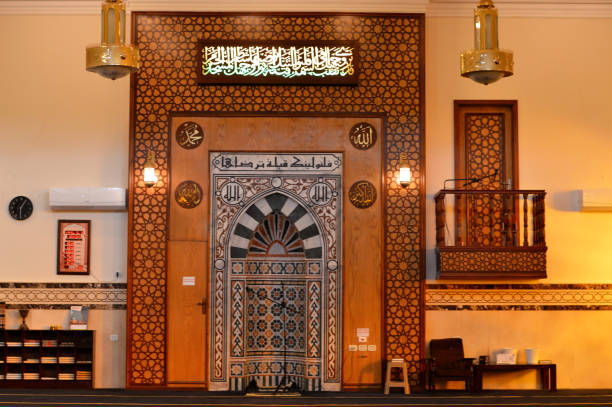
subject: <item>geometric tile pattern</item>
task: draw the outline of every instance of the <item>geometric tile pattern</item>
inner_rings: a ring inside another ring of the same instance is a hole
[[[409,362],[411,380],[415,382],[423,349],[422,268],[424,190],[421,184],[423,151],[422,146],[424,95],[424,15],[362,15],[308,14],[278,15],[132,12],[133,41],[140,49],[141,69],[133,76],[130,135],[130,193],[129,232],[130,283],[128,317],[128,386],[159,386],[165,384],[166,290],[169,159],[168,123],[171,112],[277,113],[330,114],[360,113],[385,114],[383,175],[385,264],[384,277],[384,315],[385,357],[404,356]],[[302,86],[251,86],[229,85],[201,86],[196,83],[198,53],[195,45],[199,39],[223,39],[230,40],[330,41],[350,40],[359,42],[361,67],[358,86]],[[154,190],[146,188],[142,180],[142,170],[149,150],[154,151],[160,178]],[[401,151],[407,153],[415,188],[401,191],[396,181]]]
[[[6,309],[68,309],[73,305],[80,305],[87,306],[91,309],[126,309],[127,297],[127,285],[123,283],[0,283],[0,301],[6,303]]]
[[[246,346],[246,355],[281,355],[285,343],[287,348],[287,355],[305,357],[306,351],[305,306],[306,301],[305,282],[292,282],[284,284],[266,284],[258,281],[249,285],[251,290],[248,295],[247,315]]]
[[[606,284],[429,284],[426,290],[426,304],[428,310],[570,310],[612,310],[612,285]]]

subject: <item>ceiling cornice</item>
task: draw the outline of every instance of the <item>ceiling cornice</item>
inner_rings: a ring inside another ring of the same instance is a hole
[[[342,12],[423,13],[431,17],[468,17],[472,15],[477,0],[382,0],[378,1],[364,0],[311,0],[307,2],[291,0],[226,0],[219,2],[200,0],[126,0],[128,11],[184,11],[207,12],[267,12],[271,10],[281,12]],[[547,0],[533,1],[517,0],[499,0],[495,2],[501,17],[547,17],[570,18],[612,18],[612,0],[590,0],[559,1]],[[1,0],[0,5],[0,15],[54,14],[59,15],[91,15],[100,13],[101,0]]]
[[[552,2],[548,1],[532,2],[527,3],[522,1],[495,1],[495,5],[498,10],[499,17],[527,17],[550,18],[608,18],[612,17],[612,1],[588,2],[584,1],[580,2]],[[474,9],[477,2],[453,1],[446,2],[440,1],[432,1],[428,4],[426,12],[427,16],[436,17],[470,17],[474,15]]]

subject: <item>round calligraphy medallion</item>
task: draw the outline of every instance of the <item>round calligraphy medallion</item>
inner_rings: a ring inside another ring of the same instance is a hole
[[[191,209],[197,207],[201,203],[203,195],[202,189],[196,182],[192,181],[184,181],[178,185],[175,191],[175,199],[178,204],[182,207],[187,209]]]
[[[352,145],[356,148],[362,150],[366,150],[372,147],[376,143],[377,137],[376,129],[370,124],[366,122],[360,122],[352,127],[349,133],[349,138]]]
[[[332,200],[333,196],[333,191],[330,185],[324,182],[318,182],[310,187],[308,194],[310,200],[312,204],[320,206],[328,204]]]
[[[354,183],[350,188],[348,195],[350,202],[356,207],[362,209],[368,208],[374,204],[377,198],[376,189],[374,185],[368,181],[362,180]]]
[[[221,191],[220,197],[226,204],[230,205],[234,205],[240,203],[243,199],[245,195],[245,191],[241,184],[234,182],[227,182],[222,186]]]
[[[176,140],[179,145],[180,146],[186,149],[193,149],[197,147],[201,144],[204,139],[204,133],[200,125],[194,122],[185,122],[180,125],[177,129],[176,134]]]

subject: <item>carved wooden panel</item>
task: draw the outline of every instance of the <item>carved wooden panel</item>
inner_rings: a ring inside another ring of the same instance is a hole
[[[166,313],[165,306],[167,275],[168,206],[171,196],[168,185],[169,120],[171,112],[241,112],[246,114],[297,113],[319,114],[384,113],[387,118],[381,136],[385,145],[384,180],[380,198],[384,206],[384,308],[385,358],[404,357],[409,361],[411,380],[415,382],[423,349],[422,265],[423,261],[424,188],[421,184],[422,134],[424,100],[423,87],[423,45],[424,17],[420,15],[349,15],[301,14],[285,15],[161,13],[134,13],[132,38],[141,50],[142,69],[132,77],[130,196],[130,274],[128,320],[128,387],[158,386],[166,384]],[[358,86],[280,86],[196,85],[197,45],[199,39],[255,40],[353,40],[359,42],[361,71]],[[396,182],[400,152],[406,151],[418,190],[403,190]],[[142,170],[148,150],[155,151],[160,180],[155,188],[145,188],[142,181]]]
[[[493,250],[488,249],[476,250],[469,248],[445,247],[438,250],[440,269],[440,274],[447,278],[484,278],[491,277],[514,278],[518,277],[529,278],[546,278],[546,247],[530,247],[519,250],[520,248]]]

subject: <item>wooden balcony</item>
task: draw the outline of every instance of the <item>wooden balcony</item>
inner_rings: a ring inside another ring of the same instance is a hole
[[[544,201],[546,192],[542,190],[484,190],[444,189],[435,194],[436,216],[436,243],[438,258],[439,278],[444,279],[513,278],[546,278],[545,207]]]

